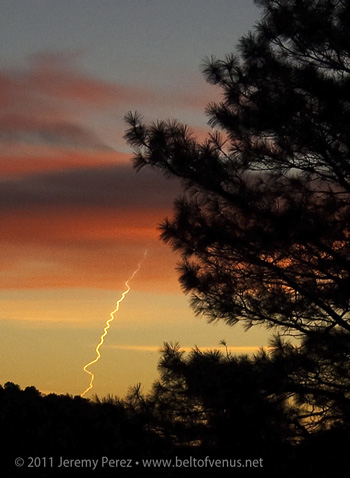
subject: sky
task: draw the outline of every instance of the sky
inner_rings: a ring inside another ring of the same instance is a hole
[[[80,394],[88,386],[89,378],[82,367],[96,357],[95,349],[106,323],[129,278],[147,250],[147,257],[130,285],[131,290],[122,303],[101,349],[101,360],[90,369],[95,375],[94,387],[89,394],[124,396],[130,387],[140,382],[147,392],[158,375],[157,366],[163,342],[179,342],[182,347],[218,348],[222,338],[236,353],[252,353],[268,343],[268,334],[262,328],[244,332],[240,326],[210,325],[202,318],[195,317],[179,285],[176,268],[179,257],[160,241],[158,227],[165,217],[171,217],[173,200],[182,193],[178,182],[164,178],[156,171],[141,170],[138,174],[131,166],[132,151],[123,138],[126,126],[123,118],[128,111],[139,111],[147,122],[163,119],[176,119],[190,126],[200,140],[210,131],[204,111],[208,103],[219,98],[220,92],[205,82],[200,70],[204,59],[212,55],[221,58],[235,50],[239,38],[253,27],[261,14],[252,0],[0,0],[0,355],[1,359],[0,384],[11,381],[23,387],[34,385],[42,392]]]

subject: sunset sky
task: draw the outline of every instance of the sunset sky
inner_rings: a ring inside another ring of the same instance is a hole
[[[248,31],[259,18],[259,11],[251,0],[0,0],[0,182],[0,348],[1,360],[0,385],[11,380],[22,387],[33,385],[43,392],[79,394],[87,387],[89,380],[82,367],[95,358],[95,348],[111,311],[125,288],[124,283],[136,268],[147,248],[148,256],[131,284],[131,291],[122,304],[101,351],[101,360],[91,369],[96,375],[92,393],[124,395],[131,386],[141,381],[146,392],[157,375],[158,351],[164,341],[177,341],[187,350],[191,347],[217,347],[223,338],[235,352],[251,352],[267,344],[268,335],[262,328],[245,332],[238,326],[208,325],[204,319],[196,318],[178,284],[176,268],[178,257],[160,241],[157,227],[166,216],[171,216],[173,199],[180,194],[179,184],[165,179],[157,172],[144,170],[136,174],[131,165],[132,152],[123,138],[126,126],[122,118],[129,111],[139,111],[147,121],[174,118],[189,125],[201,139],[209,129],[204,111],[207,103],[219,97],[219,92],[205,82],[201,74],[201,65],[206,56],[222,56],[233,51],[240,36]]]

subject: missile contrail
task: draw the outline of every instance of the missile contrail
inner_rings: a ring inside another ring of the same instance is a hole
[[[129,292],[130,291],[130,287],[129,283],[135,276],[139,271],[144,260],[145,260],[147,253],[145,250],[143,259],[139,263],[136,269],[125,283],[126,289],[122,294],[121,298],[116,302],[116,308],[110,313],[110,317],[107,321],[105,326],[104,331],[100,338],[100,341],[95,350],[97,355],[95,359],[84,366],[83,369],[91,377],[89,386],[84,391],[80,396],[83,397],[87,392],[93,388],[93,384],[95,375],[90,371],[88,369],[91,365],[95,364],[99,360],[101,356],[100,352],[100,348],[103,344],[106,336],[110,327],[110,323],[114,320],[115,316],[119,309],[121,303]]]

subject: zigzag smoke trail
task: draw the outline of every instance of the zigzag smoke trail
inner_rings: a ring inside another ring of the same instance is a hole
[[[145,250],[143,259],[139,263],[136,269],[130,277],[125,283],[126,289],[122,294],[121,298],[116,302],[116,307],[110,314],[110,318],[106,321],[106,326],[102,335],[101,336],[100,341],[95,350],[97,355],[95,359],[84,366],[83,370],[91,377],[89,386],[86,389],[80,396],[83,397],[87,392],[93,388],[93,384],[95,375],[87,369],[89,367],[99,361],[101,356],[100,352],[100,348],[103,344],[106,336],[110,327],[110,323],[114,320],[115,316],[119,309],[121,303],[129,292],[130,291],[130,287],[129,283],[135,276],[140,270],[141,266],[145,259],[147,254]]]

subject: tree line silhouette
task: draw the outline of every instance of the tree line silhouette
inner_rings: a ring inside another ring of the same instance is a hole
[[[258,0],[263,15],[253,31],[242,37],[236,53],[223,59],[208,58],[203,67],[204,77],[222,91],[222,102],[208,104],[207,112],[213,132],[200,144],[187,126],[172,120],[146,124],[138,113],[128,113],[125,138],[134,149],[134,166],[138,171],[145,167],[157,168],[168,177],[177,177],[184,186],[183,196],[174,202],[174,217],[161,224],[161,238],[181,254],[180,281],[185,293],[190,293],[193,311],[210,322],[223,321],[230,327],[239,322],[249,329],[258,325],[272,329],[271,348],[250,356],[194,349],[186,356],[178,344],[164,344],[159,364],[160,377],[148,394],[143,394],[140,386],[133,387],[127,397],[87,400],[71,396],[42,395],[32,387],[22,390],[10,382],[1,389],[1,425],[7,436],[3,449],[6,455],[57,453],[71,455],[116,454],[133,457],[206,456],[226,458],[264,458],[264,471],[273,476],[295,477],[302,473],[327,478],[350,470],[348,451],[350,443],[350,85],[350,3],[344,0]],[[164,476],[201,475],[213,476],[213,470],[170,469],[157,470]],[[259,470],[233,469],[214,472],[251,476]],[[53,476],[54,471],[45,469],[40,476]]]
[[[91,400],[75,396],[50,394],[45,396],[32,386],[22,390],[10,381],[0,388],[0,425],[3,432],[2,454],[4,458],[3,469],[9,471],[13,477],[26,476],[45,477],[90,475],[97,471],[52,467],[16,468],[13,461],[19,457],[38,457],[53,457],[57,465],[61,457],[99,459],[103,456],[115,459],[166,459],[175,457],[205,459],[205,457],[236,460],[262,460],[263,467],[259,470],[238,468],[214,469],[221,476],[251,476],[268,472],[272,476],[296,477],[302,471],[313,476],[326,477],[349,470],[348,449],[350,441],[349,401],[345,395],[346,381],[332,382],[332,370],[338,367],[340,377],[346,374],[344,368],[344,356],[339,350],[339,340],[334,342],[332,363],[321,353],[325,346],[319,342],[304,344],[302,349],[276,339],[269,351],[261,350],[253,356],[224,353],[219,350],[201,351],[196,347],[187,355],[178,344],[164,343],[159,364],[159,380],[154,383],[151,392],[144,394],[139,384],[133,387],[125,398],[110,396],[101,399],[96,395]],[[142,476],[213,476],[213,468],[151,468],[142,469]],[[99,476],[131,476],[136,469],[99,468]],[[322,382],[323,393],[314,394]]]

